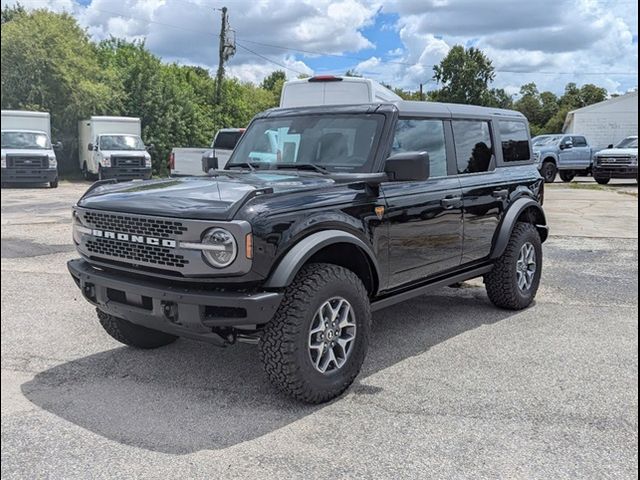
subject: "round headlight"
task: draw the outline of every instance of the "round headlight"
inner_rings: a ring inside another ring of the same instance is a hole
[[[208,262],[215,268],[223,268],[229,266],[235,259],[237,255],[237,244],[232,234],[226,230],[221,228],[214,228],[205,232],[202,240],[203,254]]]

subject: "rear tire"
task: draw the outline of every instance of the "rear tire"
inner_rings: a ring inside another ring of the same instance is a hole
[[[539,286],[542,268],[542,246],[540,236],[535,226],[529,223],[517,223],[504,253],[495,263],[493,269],[485,277],[485,284],[488,296],[492,303],[498,307],[511,310],[520,310],[529,307],[534,299]],[[523,277],[527,280],[523,286],[520,281]]]
[[[559,175],[560,175],[561,180],[566,183],[568,183],[572,181],[576,176],[576,172],[574,171],[567,170],[565,171],[560,171]]]
[[[551,161],[545,161],[541,167],[540,172],[546,184],[547,183],[552,183],[555,181],[557,174],[557,168],[555,164]]]
[[[281,304],[274,317],[265,327],[260,343],[260,356],[269,379],[281,391],[300,401],[316,404],[328,401],[342,394],[351,384],[359,373],[368,347],[371,325],[370,306],[366,289],[356,274],[345,268],[331,264],[310,264],[304,266],[287,289]]]
[[[152,349],[164,346],[174,342],[179,337],[162,332],[137,325],[125,320],[105,313],[97,309],[98,318],[105,331],[113,338],[123,344],[137,348],[144,349]]]

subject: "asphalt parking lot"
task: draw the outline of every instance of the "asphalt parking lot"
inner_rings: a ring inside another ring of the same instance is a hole
[[[103,332],[90,305],[85,302],[66,271],[65,262],[75,256],[70,239],[70,207],[88,185],[62,182],[59,189],[19,188],[2,190],[2,303],[1,307],[2,425],[2,478],[544,478],[637,478],[638,439],[638,185],[615,182],[604,189],[585,179],[570,185],[555,184],[547,189],[546,206],[553,235],[546,244],[542,286],[535,306],[517,313],[493,309],[477,280],[375,313],[373,338],[363,372],[345,396],[327,405],[312,407],[292,402],[272,389],[261,369],[255,345],[239,345],[226,349],[184,340],[155,351],[138,351],[121,346]]]

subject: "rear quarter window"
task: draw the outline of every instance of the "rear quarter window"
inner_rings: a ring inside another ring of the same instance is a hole
[[[504,162],[511,162],[530,161],[531,153],[529,137],[527,127],[524,122],[516,121],[499,121],[499,125],[502,148],[503,158]]]

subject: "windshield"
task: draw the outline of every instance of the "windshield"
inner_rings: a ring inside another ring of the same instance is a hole
[[[1,135],[1,147],[8,149],[38,149],[45,150],[52,149],[47,135],[43,133],[32,132],[3,131]]]
[[[102,135],[100,138],[100,149],[105,151],[114,150],[144,150],[145,146],[141,138],[135,135]]]
[[[242,137],[231,158],[227,167],[240,166],[248,164],[257,168],[275,168],[291,164],[294,169],[296,164],[312,164],[330,171],[355,172],[364,172],[371,171],[374,143],[383,125],[384,116],[379,114],[317,115],[292,116],[261,119],[254,121]]]
[[[617,144],[615,148],[638,148],[638,138],[636,137],[627,137]]]
[[[532,145],[534,146],[549,145],[554,143],[560,140],[561,136],[551,135],[549,136],[539,136],[532,139]]]

